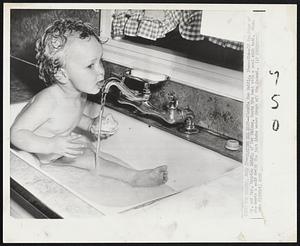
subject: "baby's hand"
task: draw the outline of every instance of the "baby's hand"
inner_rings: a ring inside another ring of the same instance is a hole
[[[82,136],[77,134],[72,133],[71,135],[69,134],[63,134],[54,136],[51,140],[52,140],[52,145],[53,153],[57,154],[71,158],[75,158],[78,156],[83,154],[83,149],[86,148],[86,144],[82,142],[78,141]]]
[[[118,127],[118,123],[113,117],[111,114],[106,115],[108,116],[102,117],[101,130],[100,136],[102,140],[112,135],[117,131]],[[99,117],[98,117],[96,118],[95,118],[90,128],[90,132],[94,135],[98,136],[99,123],[100,125]]]

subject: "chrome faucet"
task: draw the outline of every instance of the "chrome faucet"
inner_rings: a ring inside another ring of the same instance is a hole
[[[120,80],[119,78],[115,77],[109,77],[105,82],[103,91],[104,97],[108,93],[111,86],[116,86],[120,91],[128,100],[137,102],[146,101],[149,99],[147,95],[140,96],[137,92],[130,90],[124,83],[125,77],[124,77]]]
[[[125,73],[125,74],[121,79],[117,77],[111,77],[106,80],[103,91],[102,90],[105,98],[107,93],[108,93],[111,86],[116,86],[120,91],[120,95],[117,101],[121,104],[124,104],[132,106],[142,113],[146,115],[152,115],[157,117],[161,119],[170,124],[174,124],[184,122],[188,119],[190,122],[194,117],[194,113],[188,108],[180,109],[178,106],[178,102],[177,98],[173,95],[170,97],[170,101],[168,105],[166,110],[162,110],[157,108],[151,104],[149,100],[151,93],[149,87],[151,81],[144,79],[135,77]],[[126,77],[133,78],[143,82],[144,84],[144,89],[142,93],[137,92],[128,88],[124,82]]]

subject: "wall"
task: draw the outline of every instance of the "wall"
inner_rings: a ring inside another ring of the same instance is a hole
[[[167,103],[169,93],[174,92],[178,98],[180,107],[184,107],[189,106],[194,112],[196,116],[195,123],[199,125],[229,137],[242,141],[242,122],[243,116],[242,112],[243,106],[242,102],[221,96],[205,91],[180,84],[175,81],[170,80],[160,85],[151,88],[153,92],[150,100],[156,107],[161,107]],[[93,10],[13,10],[11,13],[11,54],[30,62],[35,63],[35,53],[34,49],[36,40],[41,34],[45,27],[46,27],[57,18],[75,17],[91,23],[99,30],[99,18],[100,13]],[[11,90],[16,92],[31,95],[43,88],[43,84],[39,79],[32,76],[35,72],[30,72],[19,69],[16,62],[11,68],[11,73],[12,77],[11,84]],[[104,65],[106,72],[106,77],[110,76],[112,72],[121,74],[127,68],[111,63],[105,62]],[[25,82],[26,85],[22,85],[20,81]],[[96,100],[95,96],[90,99]],[[29,90],[33,93],[25,92]],[[12,96],[16,94],[12,93]]]
[[[11,36],[10,34],[11,42],[10,41],[11,49],[11,54],[20,58],[26,59],[28,61],[35,63],[35,43],[37,39],[41,36],[45,28],[54,21],[60,18],[76,18],[86,22],[90,22],[94,26],[96,30],[99,30],[100,18],[100,13],[93,10],[30,10],[16,9],[11,11]]]

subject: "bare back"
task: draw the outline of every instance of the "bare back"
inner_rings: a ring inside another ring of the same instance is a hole
[[[78,124],[83,114],[84,108],[86,104],[86,94],[82,94],[80,98],[66,97],[66,95],[58,85],[53,85],[45,89],[32,98],[31,100],[24,108],[18,116],[14,124],[17,124],[30,130],[36,135],[44,137],[52,137],[56,135],[68,135],[73,131]],[[42,162],[49,162],[61,156],[54,154],[49,155],[43,154],[36,154]]]

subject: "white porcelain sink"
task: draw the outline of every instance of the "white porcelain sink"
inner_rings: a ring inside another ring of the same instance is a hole
[[[168,165],[169,180],[166,185],[161,188],[154,189],[155,197],[164,196],[181,191],[187,188],[200,185],[216,179],[220,177],[225,173],[241,165],[239,162],[221,155],[215,152],[195,144],[182,139],[141,122],[109,108],[105,108],[104,115],[111,113],[119,124],[119,129],[114,135],[105,140],[101,140],[101,151],[108,153],[122,160],[137,169],[141,169],[152,168],[163,164]],[[68,185],[75,187],[77,183],[73,181],[77,178],[90,180],[90,190],[99,191],[96,184],[98,181],[93,177],[89,177],[84,172],[81,174],[74,174]],[[11,106],[11,122],[14,120],[17,114],[25,104],[15,104]],[[98,112],[98,105],[93,104],[88,113],[94,117]],[[76,193],[84,199],[86,193],[78,186]],[[92,192],[87,199],[89,201],[95,197],[103,196],[103,194],[95,194]],[[53,175],[58,174],[57,179],[61,180],[59,176],[63,172],[61,168],[59,171],[53,171]],[[72,175],[71,168],[63,175]],[[138,191],[142,193],[147,193],[146,188]],[[93,204],[98,203],[94,199]],[[129,189],[123,187],[126,191]],[[143,199],[149,199],[145,196]],[[159,189],[162,190],[160,195]]]
[[[153,127],[115,111],[107,108],[104,113],[112,113],[119,124],[119,131],[107,141],[102,141],[102,150],[112,154],[128,163],[137,169],[141,169],[154,167],[158,165],[164,164],[168,165],[169,178],[168,185],[177,190],[180,190],[192,186],[196,186],[218,177],[224,173],[232,169],[241,165],[240,163],[210,150]]]

